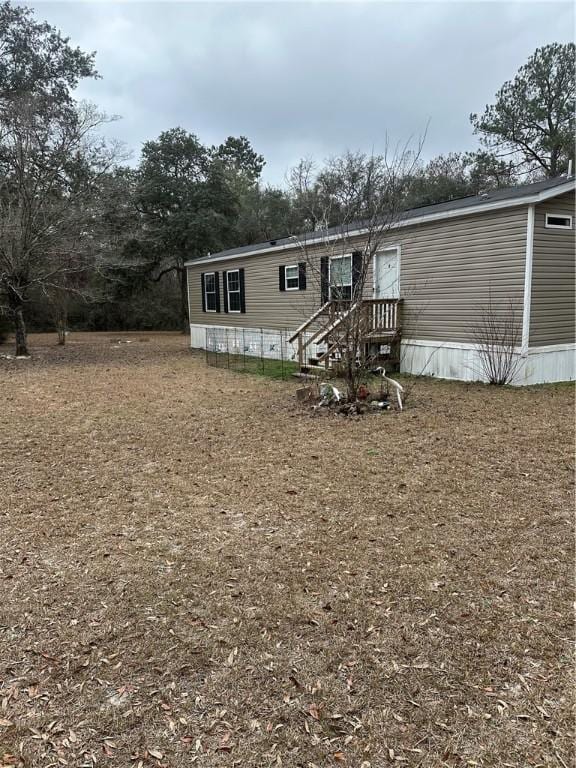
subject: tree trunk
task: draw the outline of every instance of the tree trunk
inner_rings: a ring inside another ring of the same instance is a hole
[[[555,149],[551,151],[550,159],[549,176],[554,179],[558,174],[559,170],[559,151]]]
[[[15,338],[16,346],[15,353],[17,357],[28,357],[29,353],[27,345],[27,336],[22,303],[12,308],[15,330]]]
[[[187,271],[185,267],[179,270],[180,285],[181,293],[181,329],[183,334],[189,334],[190,330],[189,324],[188,301]]]
[[[554,156],[554,154],[552,151],[546,174],[548,177],[553,178],[556,176],[556,164]]]
[[[62,306],[58,308],[57,324],[58,345],[65,345],[66,340],[67,322],[67,312],[66,307]]]
[[[348,359],[346,369],[346,375],[347,395],[350,402],[354,402],[357,398],[357,391],[358,391],[356,371],[353,368],[349,360]]]

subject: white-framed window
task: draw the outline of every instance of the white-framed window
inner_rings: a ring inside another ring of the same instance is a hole
[[[344,255],[346,256],[331,257],[329,263],[329,296],[331,300],[351,300],[352,296],[352,255]]]
[[[300,286],[299,273],[299,265],[291,265],[285,267],[285,291],[295,290],[299,290]]]
[[[217,306],[216,281],[215,272],[205,273],[204,278],[205,308],[206,312],[217,312]]]
[[[241,299],[240,276],[239,270],[231,270],[226,273],[226,280],[228,312],[231,313],[241,313]]]
[[[572,229],[572,216],[550,213],[546,213],[545,226],[547,228],[568,229]]]

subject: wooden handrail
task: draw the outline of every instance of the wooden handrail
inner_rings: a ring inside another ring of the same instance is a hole
[[[326,302],[307,320],[301,325],[289,339],[290,344],[297,339],[298,347],[298,360],[301,368],[305,368],[306,362],[305,350],[312,344],[328,343],[328,349],[319,355],[318,362],[325,361],[328,368],[330,356],[336,346],[330,337],[349,316],[354,313],[360,312],[358,320],[361,325],[361,333],[365,340],[381,338],[399,338],[402,298],[392,298],[390,299],[362,299],[355,302],[346,302],[347,308],[343,302],[334,300]],[[322,326],[314,331],[306,338],[304,331],[323,314],[327,315]]]
[[[362,299],[362,304],[391,304],[393,303],[398,304],[403,302],[403,298],[393,298],[389,299],[383,298],[385,299]]]
[[[333,346],[328,347],[325,351],[317,357],[317,363],[320,363],[326,361],[332,353],[337,347],[339,345],[335,344],[331,345]]]
[[[322,329],[313,336],[308,343],[312,343],[315,339],[318,343],[322,343],[327,335],[333,331],[351,314],[357,310],[360,305],[360,302],[355,302],[351,307],[337,317],[335,321],[326,328]]]
[[[307,327],[323,313],[329,308],[332,302],[328,301],[323,305],[309,318],[302,324],[288,340],[288,343],[292,343]]]

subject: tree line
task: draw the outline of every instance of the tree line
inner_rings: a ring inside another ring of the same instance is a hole
[[[422,139],[414,149],[406,143],[400,152],[406,163],[390,163],[388,151],[378,155],[351,151],[317,165],[307,158],[289,172],[283,188],[262,183],[265,160],[245,136],[229,136],[220,145],[207,146],[193,133],[178,126],[145,143],[135,166],[123,145],[103,137],[102,128],[112,120],[95,106],[78,101],[74,93],[81,80],[98,77],[94,56],[79,49],[49,23],[38,21],[30,8],[5,2],[0,5],[0,331],[10,325],[16,335],[16,355],[28,355],[27,329],[57,329],[60,343],[65,343],[67,328],[91,330],[187,329],[186,261],[221,249],[258,242],[364,217],[374,197],[408,208],[438,203],[490,189],[564,173],[574,153],[574,44],[553,44],[537,49],[511,82],[506,82],[483,112],[469,116],[480,150],[443,155],[425,163],[421,161]]]

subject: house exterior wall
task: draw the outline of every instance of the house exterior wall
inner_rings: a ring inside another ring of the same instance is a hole
[[[575,231],[575,197],[573,192],[550,200],[535,206],[534,223],[533,258],[529,344],[530,348],[560,344],[575,343],[575,248],[576,244]],[[572,230],[545,228],[546,213],[572,216]]]
[[[398,230],[397,239],[401,249],[401,295],[404,299],[403,316],[403,339],[424,339],[440,342],[472,342],[479,309],[485,307],[490,297],[495,302],[512,301],[519,329],[522,321],[527,215],[527,205],[487,213],[465,216],[423,224]]]
[[[518,355],[523,357],[514,384],[532,384],[575,379],[574,330],[574,233],[544,227],[545,213],[561,212],[573,216],[574,192],[537,205],[534,209],[533,262],[529,332],[529,345],[521,348],[530,210],[526,204],[390,229],[383,239],[382,247],[398,247],[400,256],[400,294],[402,298],[402,371],[470,381],[482,378],[474,334],[479,311],[490,299],[495,305],[511,302],[518,330]],[[244,347],[263,349],[260,330],[267,334],[282,331],[292,333],[320,307],[320,257],[349,254],[363,245],[361,235],[344,243],[336,241],[310,246],[306,253],[299,247],[188,266],[191,337],[192,347],[205,347],[207,328],[238,328]],[[218,270],[222,292],[222,271],[243,267],[245,274],[245,314],[224,312],[212,313],[202,311],[201,273]],[[279,291],[279,267],[295,264],[307,261],[307,291]],[[365,287],[365,298],[373,297],[373,272],[370,266]]]
[[[403,338],[471,342],[473,338],[472,328],[479,307],[485,304],[490,294],[494,300],[512,300],[520,324],[522,313],[527,216],[527,206],[521,206],[485,214],[471,215],[390,230],[383,239],[382,247],[400,246],[400,291],[403,298]],[[190,316],[190,325],[203,325],[296,330],[320,305],[319,270],[320,256],[348,254],[361,243],[361,238],[348,240],[345,246],[338,242],[311,247],[306,255],[298,248],[189,266],[188,277]],[[201,274],[212,270],[223,271],[240,267],[245,269],[245,314],[202,312]],[[307,291],[279,291],[279,266],[293,264],[308,260]],[[365,296],[370,299],[373,294],[373,277],[371,268],[366,279]]]
[[[190,316],[191,325],[208,325],[286,330],[295,330],[318,308],[320,300],[319,285],[307,269],[307,287],[305,291],[279,291],[279,267],[293,265],[304,260],[303,255],[298,249],[288,251],[283,251],[219,261],[213,264],[193,265],[188,267],[188,285]],[[202,305],[201,274],[213,271],[220,272],[220,291],[224,290],[222,272],[244,267],[245,273],[245,313],[225,313],[221,302],[221,312],[203,312]]]

